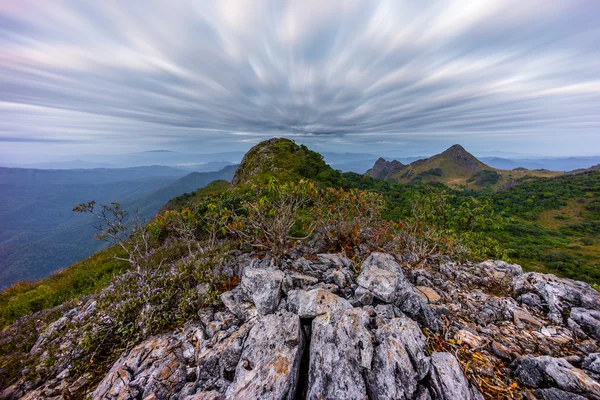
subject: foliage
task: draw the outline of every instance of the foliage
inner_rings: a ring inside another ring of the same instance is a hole
[[[35,282],[17,282],[0,293],[0,326],[5,326],[26,315],[57,306],[66,301],[79,298],[95,292],[102,287],[116,274],[123,272],[127,268],[127,263],[114,258],[123,256],[122,251],[117,247],[111,247],[73,265],[54,273],[48,278]]]

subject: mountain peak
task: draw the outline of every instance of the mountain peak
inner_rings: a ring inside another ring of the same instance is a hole
[[[380,157],[375,163],[373,167],[366,172],[367,175],[378,179],[384,179],[391,174],[405,167],[406,166],[397,160],[387,161],[384,158]]]
[[[297,178],[309,178],[323,183],[340,177],[339,172],[332,169],[324,160],[322,156],[303,145],[299,145],[291,140],[284,138],[272,138],[256,145],[249,150],[243,158],[232,181],[232,185],[258,183],[263,183],[272,177],[282,180],[287,180]]]
[[[440,156],[445,157],[457,163],[462,167],[469,169],[476,169],[483,164],[474,156],[470,153],[465,150],[461,145],[455,144],[440,154]]]

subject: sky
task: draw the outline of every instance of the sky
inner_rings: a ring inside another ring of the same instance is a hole
[[[118,153],[162,149],[203,153],[246,150],[260,141],[274,136],[291,138],[320,151],[361,152],[405,156],[436,153],[457,142],[476,154],[518,154],[559,156],[600,155],[600,1],[568,0],[361,1],[285,0],[196,1],[108,0],[96,1],[0,0],[0,160],[29,162],[85,153]]]

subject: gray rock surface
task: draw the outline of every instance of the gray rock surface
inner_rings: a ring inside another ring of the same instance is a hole
[[[526,356],[516,360],[517,366],[515,370],[515,376],[519,382],[529,387],[538,388],[556,387],[564,391],[589,397],[591,399],[600,399],[600,384],[590,377],[583,371],[574,367],[563,359],[546,356],[534,357],[530,356]]]
[[[241,284],[242,288],[252,300],[259,314],[263,315],[272,313],[276,310],[282,295],[281,288],[282,282],[284,278],[284,273],[280,270],[257,268],[246,268],[242,277]]]
[[[407,318],[394,318],[388,323],[378,328],[375,334],[377,344],[374,349],[373,361],[371,370],[367,372],[367,389],[370,400],[390,400],[413,399],[418,389],[418,382],[424,378],[429,372],[429,358],[424,352],[425,340],[417,323]]]
[[[313,289],[308,291],[300,290],[295,290],[288,292],[287,302],[288,310],[296,314],[302,318],[312,318],[327,313],[337,313],[353,307],[348,301],[324,289]]]
[[[367,395],[364,373],[371,368],[373,355],[372,336],[367,327],[370,316],[366,310],[354,308],[341,313],[331,314],[325,314],[315,318],[312,324],[312,334],[310,346],[310,358],[308,388],[306,399],[365,399]]]
[[[441,352],[435,352],[431,354],[430,388],[434,399],[445,400],[451,400],[460,399],[469,400],[473,399],[473,394],[466,378],[463,373],[455,356],[449,353]]]
[[[235,379],[228,389],[225,395],[225,399],[294,399],[296,392],[300,363],[304,346],[304,337],[301,329],[299,316],[285,311],[260,317],[250,332],[245,342],[241,357],[235,372]]]

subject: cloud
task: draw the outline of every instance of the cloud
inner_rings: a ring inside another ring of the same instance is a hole
[[[484,144],[492,137],[525,138],[532,143],[564,137],[586,149],[600,122],[600,29],[597,24],[600,8],[595,1],[569,1],[467,0],[453,3],[389,0],[307,1],[192,1],[171,2],[146,0],[89,2],[71,1],[24,1],[3,1],[0,16],[0,136],[24,141],[77,141],[109,144],[148,141],[154,143],[201,142],[239,143],[241,131],[247,144],[268,136],[287,135],[314,142],[319,140],[332,144],[370,143],[384,147],[396,143],[400,146],[417,137],[420,142],[448,136]]]

